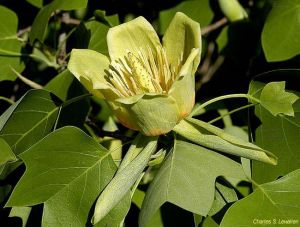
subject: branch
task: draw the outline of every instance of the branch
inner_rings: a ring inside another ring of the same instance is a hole
[[[67,24],[76,25],[78,25],[82,22],[81,21],[70,17],[69,13],[63,13],[61,18],[61,22]]]
[[[217,58],[217,59],[212,66],[210,66],[206,73],[201,79],[201,83],[203,84],[208,82],[212,77],[215,73],[220,67],[223,63],[225,59],[225,57],[221,55]]]
[[[208,25],[208,26],[203,28],[201,32],[201,35],[206,36],[204,35],[208,35],[211,32],[227,24],[228,23],[228,19],[225,17],[221,19],[212,24]]]
[[[205,58],[202,65],[198,70],[198,73],[202,74],[206,74],[209,69],[210,65],[211,65],[211,61],[212,55],[215,49],[215,45],[214,42],[210,42],[208,45],[206,53]]]
[[[29,26],[23,29],[20,29],[17,34],[18,37],[22,36],[22,35],[31,31],[31,26]]]

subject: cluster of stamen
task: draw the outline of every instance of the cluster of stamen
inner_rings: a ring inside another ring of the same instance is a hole
[[[182,56],[178,60],[178,64],[175,66],[170,65],[167,58],[165,50],[161,47],[156,47],[155,53],[149,46],[145,50],[141,49],[134,54],[132,52],[128,51],[125,57],[112,62],[106,74],[106,79],[111,88],[121,97],[127,97],[145,93],[161,93],[159,94],[167,93],[176,79],[182,64]]]

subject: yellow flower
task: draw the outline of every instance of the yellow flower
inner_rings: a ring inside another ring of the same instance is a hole
[[[110,59],[104,55],[94,51],[85,49],[73,49],[68,68],[90,92],[99,97],[105,99],[118,119],[124,126],[150,136],[160,135],[171,131],[179,121],[188,115],[193,108],[195,99],[194,80],[194,75],[200,61],[201,43],[200,25],[182,13],[177,13],[172,21],[163,38],[161,44],[159,38],[150,23],[141,16],[131,21],[112,28],[108,31],[107,40]]]

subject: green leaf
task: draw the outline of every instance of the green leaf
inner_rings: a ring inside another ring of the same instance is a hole
[[[29,38],[31,45],[37,39],[42,42],[44,38],[48,23],[48,21],[52,13],[57,10],[72,10],[76,9],[85,8],[87,4],[87,0],[63,0],[65,1],[58,0],[54,0],[49,4],[45,6],[40,10],[35,19],[32,25],[32,27]]]
[[[61,109],[57,123],[56,128],[64,127],[69,125],[77,127],[82,128],[87,118],[87,115],[90,110],[90,104],[89,100],[90,94],[87,94],[85,89],[82,86],[77,80],[73,80],[73,82],[69,85],[71,86],[64,88],[68,90],[68,94],[67,101],[66,101],[62,104]]]
[[[207,216],[204,220],[202,226],[200,227],[218,227],[219,225],[209,216]]]
[[[13,207],[10,212],[9,217],[17,217],[21,218],[22,222],[22,227],[26,227],[26,224],[28,220],[30,213],[32,209],[31,207]]]
[[[14,153],[18,155],[48,134],[52,129],[55,122],[57,118],[61,102],[57,97],[50,93],[46,91],[42,90],[30,90],[16,103],[11,106],[0,118],[0,138],[4,138],[10,146]]]
[[[21,50],[22,44],[20,40],[19,41],[17,36],[18,22],[18,18],[16,14],[12,11],[5,7],[0,6],[0,63],[1,61],[0,68],[0,80],[15,80],[17,77],[15,73],[10,69],[13,68],[18,72],[21,72],[25,68],[23,63],[20,58],[21,56]]]
[[[259,99],[260,98],[261,92],[262,90],[265,85],[265,83],[257,81],[254,81],[254,80],[250,82],[248,93],[249,94],[254,97]]]
[[[132,197],[132,202],[140,209],[141,209],[143,200],[144,200],[145,194],[145,192],[137,188],[134,193]]]
[[[16,156],[15,155],[8,144],[6,142],[4,139],[0,138],[0,166],[6,164],[8,162],[12,162],[17,160]]]
[[[51,92],[60,98],[60,99],[65,101],[68,97],[68,93],[69,89],[68,89],[71,85],[74,79],[74,76],[67,70],[65,70],[56,76],[50,81],[45,85],[44,89],[49,91]]]
[[[294,37],[300,37],[300,23],[299,19],[300,7],[300,0],[294,0],[290,1],[282,0],[274,0],[272,9],[269,14],[267,18],[263,29],[262,36],[262,44],[266,59],[270,62],[287,60],[299,54],[300,52],[300,40]]]
[[[133,197],[132,198],[132,202],[140,209],[141,209],[143,200],[144,200],[145,196],[145,192],[140,190],[137,188],[134,193]],[[147,225],[147,227],[164,227],[162,219],[160,210],[157,211],[159,212],[156,212]]]
[[[277,157],[271,153],[251,143],[245,141],[239,138],[226,133],[225,131],[210,124],[199,120],[190,118],[186,118],[176,125],[173,130],[177,133],[185,138],[198,144],[205,147],[215,150],[234,155],[244,157],[250,159],[261,161],[271,164],[276,165],[277,161]]]
[[[125,155],[124,160],[130,159],[130,162],[126,162],[125,164],[121,164],[117,173],[105,189],[100,195],[96,202],[94,214],[93,219],[93,223],[99,222],[102,218],[108,214],[113,207],[121,201],[121,200],[130,190],[133,185],[138,179],[146,166],[149,160],[151,155],[155,152],[157,143],[157,137],[151,137],[139,136],[138,143],[139,146],[135,149],[131,149],[129,153],[129,159]],[[130,158],[137,148],[140,151],[138,155],[132,159]],[[140,149],[140,144],[143,144],[142,149]]]
[[[44,0],[26,0],[26,1],[35,6],[38,8],[44,7],[43,6],[43,4]]]
[[[18,159],[13,152],[10,147],[4,139],[0,138],[0,177],[3,173],[3,176],[6,176],[10,171],[9,164],[16,162]],[[2,199],[0,196],[0,200]]]
[[[105,11],[101,10],[95,10],[94,13],[95,19],[101,23],[107,26],[108,27],[112,27],[118,25],[119,23],[118,15],[116,14],[111,16],[107,16]]]
[[[224,27],[226,28],[223,28],[221,32],[217,38],[216,40],[218,47],[219,52],[220,52],[227,46],[228,42],[228,27]]]
[[[216,187],[215,198],[212,206],[208,214],[210,216],[212,216],[219,212],[226,204],[233,202],[238,200],[237,196],[234,190],[235,189],[230,188],[219,183],[216,183]]]
[[[211,21],[213,17],[213,13],[210,7],[209,0],[192,0],[190,1],[184,1],[179,4],[176,6],[170,9],[166,10],[160,12],[159,16],[160,34],[164,34],[176,12],[181,12],[185,14],[191,18],[192,19],[200,23],[201,27],[207,26]]]
[[[10,162],[0,166],[0,180],[5,180],[5,179],[7,176],[8,175],[19,167],[21,163],[21,161],[16,161],[14,162]],[[3,194],[0,196],[0,200],[5,198],[2,196],[7,196],[5,195],[11,192],[11,185],[5,185],[1,190],[2,192],[0,194]],[[8,193],[4,193],[6,192],[7,189],[8,191]]]
[[[155,212],[166,202],[170,202],[182,208],[197,214],[205,216],[207,215],[213,204],[215,188],[215,181],[218,176],[226,176],[239,179],[244,179],[245,177],[241,165],[222,155],[202,147],[178,140],[176,140],[173,151],[166,158],[146,193],[139,219],[140,226],[146,226],[148,222]]]
[[[102,141],[101,140],[101,145],[105,147],[107,149],[112,152],[111,154],[113,159],[117,161],[121,160],[122,158],[122,141],[114,138],[112,137],[104,137]]]
[[[59,74],[50,81],[44,88],[49,91],[58,96],[63,101],[76,99],[76,97],[82,97],[82,99],[72,103],[68,105],[63,105],[60,112],[59,119],[57,123],[57,128],[62,127],[68,125],[76,126],[77,127],[82,128],[85,121],[88,113],[90,109],[90,104],[88,99],[83,97],[87,92],[68,70],[65,70]]]
[[[237,202],[229,208],[222,221],[220,227],[245,226],[252,226],[259,225],[258,221],[267,220],[265,225],[280,226],[287,226],[288,224],[284,225],[283,221],[288,220],[294,220],[294,226],[299,225],[300,203],[300,170],[297,170],[277,180],[272,182],[257,186],[254,192],[245,198]]]
[[[271,181],[277,179],[277,177],[282,176],[293,170],[300,168],[300,154],[299,152],[300,142],[299,138],[300,134],[300,101],[297,101],[294,105],[295,113],[295,117],[291,117],[282,115],[279,115],[275,117],[262,107],[257,105],[255,112],[259,118],[262,123],[256,130],[256,143],[262,147],[271,151],[277,156],[279,161],[276,167],[267,166],[262,163],[253,162],[253,178],[260,183]]]
[[[108,51],[107,42],[106,38],[109,27],[106,25],[102,23],[100,23],[96,21],[90,21],[85,23],[86,28],[87,28],[90,33],[89,43],[88,45],[88,49],[94,50],[103,54],[108,55]],[[110,24],[114,25],[118,25],[119,23],[119,19],[117,14],[110,16],[105,16],[105,18]]]
[[[109,27],[97,21],[90,21],[85,23],[86,29],[90,32],[90,36],[89,40],[88,49],[94,50],[108,56],[107,40],[106,39],[107,34]]]
[[[292,117],[283,115],[273,116],[270,112],[260,105],[256,105],[255,110],[255,114],[261,120],[261,125],[256,129],[255,133],[256,143],[263,148],[271,151],[277,156],[279,161],[277,166],[266,165],[263,163],[253,162],[253,179],[259,183],[263,183],[275,180],[279,177],[299,168],[300,168],[300,155],[298,151],[300,146],[299,136],[300,126],[300,101],[298,100],[293,106],[296,117]],[[253,97],[259,98],[266,83],[256,81],[252,81],[250,85],[249,92]]]
[[[7,203],[6,206],[30,206],[44,202],[43,222],[43,226],[64,226],[68,225],[77,226],[84,226],[87,221],[89,212],[97,196],[110,180],[115,172],[116,168],[109,152],[79,129],[72,127],[64,127],[50,134],[42,140],[20,155],[21,159],[25,162],[26,170],[20,181],[19,181]]]
[[[203,217],[202,216],[197,214],[193,214],[194,222],[194,226],[196,227],[200,226],[199,225],[202,221]]]
[[[8,196],[11,192],[12,190],[12,186],[7,184],[3,186],[0,186],[0,201],[2,205],[3,201],[6,201],[8,197]],[[4,170],[2,169],[4,168],[0,167],[0,173]]]
[[[266,85],[265,86],[261,92],[260,100],[260,104],[265,108],[268,110],[275,116],[279,114],[284,114],[290,116],[294,116],[294,111],[292,106],[299,98],[298,96],[292,93],[288,92],[285,91],[285,81],[281,81],[283,82],[271,82]]]

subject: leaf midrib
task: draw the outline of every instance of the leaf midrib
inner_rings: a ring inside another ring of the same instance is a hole
[[[20,137],[12,146],[12,149],[15,151],[19,142],[30,133],[42,123],[46,120],[48,120],[50,116],[60,108],[60,106],[58,106],[53,109],[53,110],[49,112],[39,121],[31,128],[23,134]],[[46,132],[43,132],[43,136],[44,134]],[[19,156],[22,152],[18,154]]]
[[[90,171],[93,168],[99,164],[100,166],[102,162],[102,161],[109,156],[111,152],[107,152],[102,156],[91,166],[86,168],[86,170],[84,170],[81,174],[80,173],[77,177],[73,178],[73,180],[66,184],[59,190],[42,203],[45,203],[50,199],[70,185],[75,181],[84,175],[88,176],[87,175],[89,170]]]

